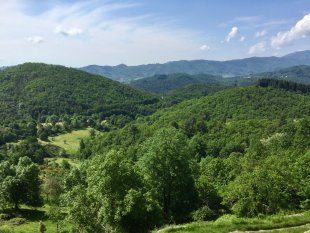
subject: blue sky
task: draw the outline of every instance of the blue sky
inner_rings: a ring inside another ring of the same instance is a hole
[[[294,51],[310,49],[310,0],[262,0],[258,1],[246,0],[146,0],[90,0],[86,1],[68,0],[9,0],[1,3],[0,14],[0,66],[17,64],[25,62],[41,62],[78,67],[90,64],[109,65],[116,65],[122,63],[130,65],[153,63],[161,63],[174,60],[192,60],[196,59],[223,60],[237,59],[253,56],[281,56]]]

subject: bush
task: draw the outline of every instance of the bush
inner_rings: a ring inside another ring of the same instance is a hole
[[[213,219],[217,216],[216,215],[212,209],[211,210],[208,206],[204,206],[199,209],[193,212],[192,216],[193,218],[193,220],[198,221],[212,220]]]
[[[9,224],[12,225],[21,225],[25,223],[26,223],[27,220],[24,218],[16,217],[18,218],[13,218],[9,220]]]
[[[0,220],[8,220],[12,217],[8,214],[1,213],[0,216]],[[0,233],[1,233],[1,232],[0,231]]]

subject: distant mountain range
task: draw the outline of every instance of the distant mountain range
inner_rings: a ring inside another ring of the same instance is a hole
[[[188,85],[201,84],[207,85],[209,88],[214,87],[218,88],[219,87],[240,86],[244,86],[254,84],[257,80],[262,79],[274,79],[291,81],[304,84],[310,84],[310,66],[302,65],[287,68],[272,72],[268,72],[262,73],[243,76],[238,76],[227,78],[205,74],[197,74],[193,75],[182,73],[180,73],[157,75],[132,81],[129,85],[142,90],[153,93],[166,93],[173,90],[184,87]]]
[[[204,73],[214,75],[218,75],[226,77],[237,76],[241,76],[274,71],[293,66],[302,65],[310,65],[310,50],[296,52],[280,57],[253,57],[249,58],[225,61],[197,60],[187,61],[185,60],[168,62],[163,64],[153,64],[133,66],[127,66],[123,64],[115,66],[107,66],[91,65],[79,68],[90,73],[102,75],[118,81],[125,82],[152,76],[159,74],[184,73],[191,74],[199,74]]]

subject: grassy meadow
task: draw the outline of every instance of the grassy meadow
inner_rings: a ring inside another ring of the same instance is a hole
[[[153,232],[154,233],[172,233],[170,232],[179,233],[227,233],[231,232],[238,233],[253,232],[257,232],[276,233],[274,232],[292,233],[307,232],[310,228],[310,211],[301,214],[289,215],[283,215],[279,214],[262,218],[238,218],[233,215],[225,215],[221,217],[215,221],[201,222],[195,222],[187,224],[181,225],[174,225],[163,228]]]

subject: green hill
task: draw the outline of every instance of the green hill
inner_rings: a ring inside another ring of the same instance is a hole
[[[297,66],[291,67],[277,71],[264,73],[250,76],[253,79],[263,79],[261,78],[277,79],[291,81],[306,84],[310,84],[310,66],[302,65],[301,66]]]
[[[306,213],[309,208],[310,95],[299,91],[308,90],[306,85],[299,85],[286,81],[265,79],[254,86],[226,89],[207,96],[182,102],[171,107],[162,109],[149,116],[139,117],[128,123],[123,128],[100,133],[90,133],[90,137],[80,142],[77,154],[81,161],[80,166],[71,166],[66,162],[46,164],[41,146],[31,138],[5,150],[0,165],[0,178],[1,186],[6,191],[1,193],[1,200],[10,207],[8,214],[2,214],[5,225],[18,220],[12,210],[14,204],[24,203],[30,206],[40,205],[40,193],[45,195],[44,203],[52,203],[54,207],[47,211],[46,219],[55,220],[76,230],[88,232],[103,232],[107,230],[117,232],[148,232],[168,224],[177,224],[198,221],[175,228],[171,227],[162,230],[168,232],[186,228],[204,232],[207,227],[215,231],[219,228],[229,230],[270,229],[308,224],[308,215],[293,215],[302,211]],[[41,164],[43,179],[43,188],[41,192],[38,167],[31,160]],[[15,195],[24,184],[35,188],[22,190],[32,195]],[[67,144],[61,135],[54,139],[56,143]],[[28,174],[34,174],[38,182],[33,184],[33,178]],[[283,217],[283,213],[288,213],[294,217]],[[275,214],[275,217],[262,217]],[[54,127],[63,122],[54,123]],[[60,212],[56,217],[52,213]]]
[[[123,115],[132,118],[138,115],[143,115],[151,113],[154,109],[151,104],[158,100],[153,96],[144,92],[136,90],[130,87],[104,77],[90,74],[76,69],[60,66],[32,63],[26,63],[26,64],[10,67],[0,72],[0,121],[2,126],[0,129],[0,135],[10,135],[11,130],[18,130],[23,136],[22,127],[27,131],[27,123],[32,122],[40,123],[58,121],[64,121],[63,116],[69,121],[72,117],[85,116],[77,121],[83,122],[98,121],[98,124],[107,117],[113,115]]]
[[[142,92],[133,89],[127,86],[103,77],[89,74],[85,72],[70,68],[59,66],[31,63],[8,68],[0,73],[0,99],[1,109],[0,120],[3,122],[12,118],[19,119],[32,118],[36,119],[40,116],[44,115],[77,114],[84,114],[89,115],[100,112],[111,111],[114,109],[120,109],[125,111],[126,107],[144,104],[146,102],[152,100],[152,96]]]
[[[188,85],[199,84],[204,84],[209,86],[209,89],[218,89],[219,87],[223,88],[231,86],[239,86],[252,84],[256,81],[254,79],[241,77],[236,77],[224,78],[219,76],[215,76],[207,74],[199,74],[193,75],[182,73],[173,73],[175,74],[162,75],[158,75],[133,81],[129,84],[132,86],[152,93],[164,93],[180,88],[184,87]]]
[[[301,94],[290,82],[286,83],[289,91],[285,90],[280,82],[265,81],[256,86],[240,87],[220,91],[212,95],[182,102],[169,108],[162,109],[150,116],[138,119],[128,124],[124,128],[99,135],[87,143],[81,154],[90,159],[92,164],[87,168],[87,183],[84,187],[84,191],[93,202],[93,213],[97,213],[96,206],[104,205],[108,201],[116,206],[119,210],[128,209],[127,215],[122,216],[116,226],[131,232],[138,229],[149,228],[167,223],[179,223],[192,221],[213,220],[225,214],[233,214],[240,217],[254,217],[279,213],[300,211],[309,209],[309,192],[310,98],[309,94]],[[82,212],[71,212],[77,223],[84,223],[77,218]],[[117,212],[108,208],[104,211],[118,217]],[[72,209],[82,201],[73,198]],[[115,202],[111,190],[118,195],[119,202]],[[104,222],[98,219],[96,226],[100,227]],[[99,174],[104,174],[107,179],[101,179]],[[99,198],[97,192],[104,193]]]
[[[203,133],[206,137],[205,140],[209,145],[208,153],[213,156],[220,156],[221,151],[232,144],[241,145],[248,145],[251,138],[264,137],[279,129],[275,127],[271,132],[267,132],[266,129],[282,119],[288,119],[292,120],[306,117],[310,115],[310,96],[306,95],[274,88],[267,88],[252,86],[250,87],[241,87],[218,92],[213,95],[183,102],[169,108],[161,110],[148,117],[132,123],[120,131],[107,134],[108,143],[100,139],[100,144],[109,147],[113,147],[114,135],[117,142],[121,142],[125,146],[130,145],[125,142],[131,141],[127,131],[133,125],[138,128],[135,143],[139,144],[139,134],[144,137],[161,128],[173,126],[178,128],[190,136]],[[225,152],[225,155],[235,151],[232,147],[230,152]],[[204,134],[203,128],[207,131]],[[142,142],[146,138],[141,138]],[[198,127],[202,127],[201,131]]]

